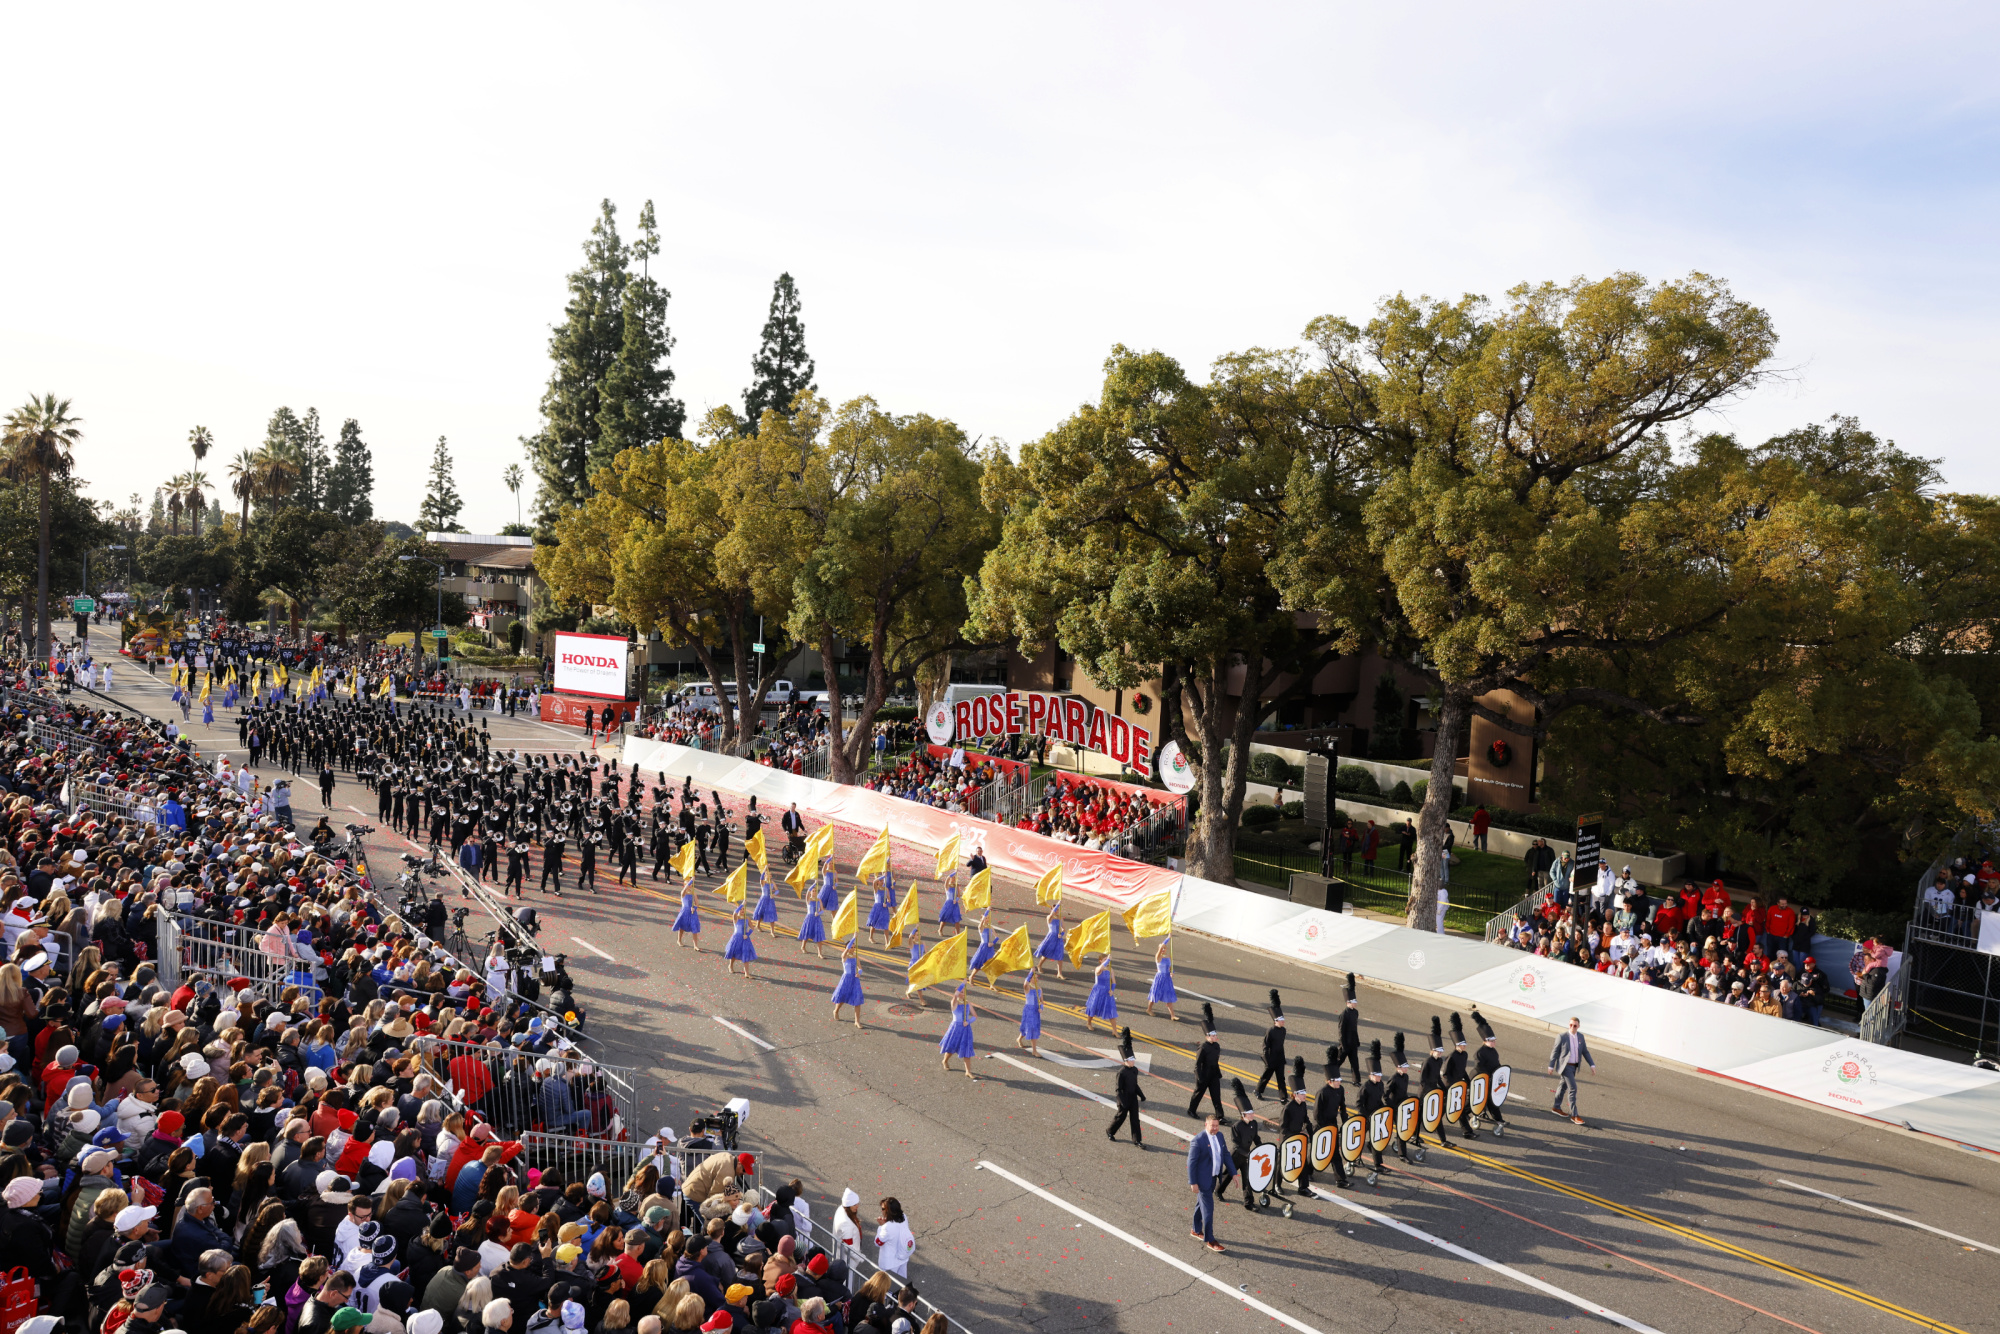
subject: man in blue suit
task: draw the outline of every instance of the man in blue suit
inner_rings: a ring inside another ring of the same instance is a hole
[[[1190,1188],[1198,1197],[1191,1225],[1191,1236],[1204,1241],[1208,1249],[1220,1253],[1226,1249],[1216,1240],[1213,1225],[1215,1191],[1226,1184],[1235,1171],[1229,1150],[1221,1135],[1219,1118],[1212,1114],[1205,1119],[1204,1130],[1190,1142],[1187,1162]]]
[[[1580,1020],[1574,1016],[1569,1019],[1567,1032],[1557,1035],[1550,1059],[1549,1074],[1561,1072],[1553,1110],[1558,1115],[1562,1115],[1565,1092],[1570,1106],[1569,1118],[1577,1125],[1583,1125],[1578,1098],[1577,1080],[1579,1065],[1587,1065],[1593,1074],[1595,1065],[1586,1041],[1580,1031]]]

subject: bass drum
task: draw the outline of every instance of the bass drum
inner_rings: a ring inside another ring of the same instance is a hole
[[[1493,1072],[1488,1098],[1494,1107],[1504,1106],[1508,1097],[1511,1079],[1511,1066],[1502,1065]]]

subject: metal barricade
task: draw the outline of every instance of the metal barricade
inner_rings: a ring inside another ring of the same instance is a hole
[[[1517,916],[1530,915],[1541,898],[1543,891],[1538,891],[1489,919],[1484,929],[1483,938],[1486,943],[1493,943],[1510,930]]]
[[[463,1042],[436,1036],[425,1036],[412,1040],[428,1071],[466,1099],[467,1104],[510,1133],[524,1134],[533,1129],[560,1138],[615,1140],[629,1138],[633,1127],[639,1125],[635,1069],[604,1065],[571,1046],[537,1053],[526,1048]],[[571,1116],[588,1112],[588,1118],[565,1130],[546,1125],[541,1085],[545,1079],[562,1079],[569,1083]]]
[[[850,1296],[877,1273],[886,1271],[859,1247],[840,1242],[832,1233],[830,1226],[815,1219],[808,1222],[798,1243],[800,1254],[805,1255],[814,1250],[827,1252],[829,1259],[845,1262],[848,1272],[848,1291]],[[935,1314],[945,1313],[947,1329],[969,1331],[973,1328],[958,1317],[947,1313],[924,1297],[917,1296],[914,1303],[920,1318],[912,1322],[919,1329]],[[890,1273],[892,1298],[910,1284],[909,1280]]]
[[[28,732],[31,739],[50,748],[66,747],[74,753],[84,751],[104,752],[104,744],[72,729],[40,719],[32,719],[29,724]]]
[[[1902,966],[1895,970],[1881,991],[1865,1007],[1858,1025],[1858,1035],[1862,1040],[1887,1046],[1906,1028],[1911,974],[1914,970],[1912,957],[1906,942]]]
[[[227,982],[244,977],[265,1000],[275,1002],[286,986],[310,977],[308,961],[279,957],[261,950],[254,941],[244,941],[234,927],[179,915],[163,914],[159,920],[159,954],[157,965],[162,984],[172,989],[203,977]]]

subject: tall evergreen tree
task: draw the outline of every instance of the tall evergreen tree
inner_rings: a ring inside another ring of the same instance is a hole
[[[620,303],[621,339],[618,355],[606,375],[600,391],[599,440],[590,452],[590,471],[608,464],[624,449],[679,436],[685,419],[684,404],[671,396],[674,373],[666,363],[674,342],[665,320],[670,293],[650,276],[650,260],[661,251],[653,204],[649,199],[642,208],[636,240],[625,250],[627,276]]]
[[[790,273],[784,273],[776,280],[759,350],[753,359],[753,383],[744,396],[745,413],[749,430],[756,431],[766,408],[791,417],[793,400],[800,392],[816,390],[814,363],[806,349],[799,294]]]
[[[299,419],[296,439],[300,480],[294,499],[303,507],[316,510],[327,508],[327,496],[331,461],[316,408],[310,406],[304,416]]]
[[[351,418],[343,422],[328,471],[323,507],[350,523],[362,523],[372,518],[372,498],[373,476],[371,451],[363,439],[358,422]]]
[[[420,531],[461,531],[457,521],[463,503],[455,487],[452,461],[445,436],[440,435],[434,449],[428,486],[420,512]]]
[[[299,448],[302,433],[300,419],[288,406],[282,406],[273,413],[268,423],[264,446],[266,450],[294,457]]]
[[[581,503],[590,494],[589,475],[598,453],[602,386],[625,345],[622,307],[627,281],[626,251],[617,232],[614,206],[607,198],[584,246],[585,263],[568,277],[569,295],[564,322],[552,331],[548,350],[554,365],[541,405],[542,428],[523,441],[539,481],[538,520],[545,529],[555,516]]]

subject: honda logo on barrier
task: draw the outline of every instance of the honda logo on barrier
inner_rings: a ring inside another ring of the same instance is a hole
[[[562,660],[565,664],[592,666],[610,669],[617,669],[620,665],[616,660],[609,658],[592,656],[570,653],[563,653]]]

